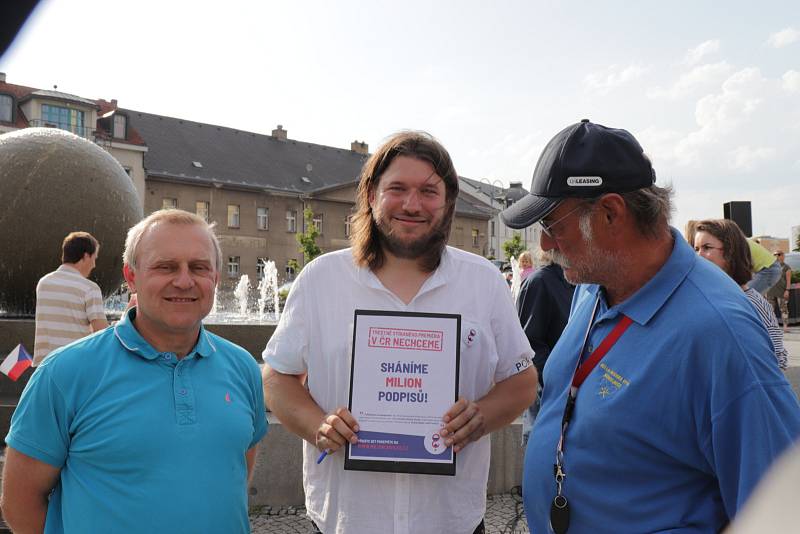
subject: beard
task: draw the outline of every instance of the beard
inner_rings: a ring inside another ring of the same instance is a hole
[[[560,250],[550,250],[553,262],[561,266],[566,280],[571,284],[595,284],[604,285],[614,277],[614,273],[619,269],[621,255],[618,251],[604,250],[593,241],[593,235],[591,223],[588,217],[582,217],[579,222],[579,227],[583,244],[583,258],[571,262]]]
[[[404,259],[421,259],[423,264],[436,266],[447,241],[449,230],[449,222],[445,216],[425,234],[414,240],[404,240],[395,233],[389,220],[381,214],[376,213],[374,220],[376,224],[380,241],[383,248],[393,256]]]

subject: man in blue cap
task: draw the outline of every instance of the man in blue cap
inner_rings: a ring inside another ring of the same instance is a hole
[[[786,379],[776,368],[769,338],[743,293],[719,268],[698,257],[670,224],[671,189],[655,185],[655,172],[637,140],[626,130],[608,128],[585,120],[561,130],[547,145],[534,170],[530,194],[502,213],[504,222],[515,229],[539,222],[542,228],[541,244],[563,268],[566,280],[577,284],[568,324],[545,366],[542,405],[526,454],[523,488],[526,513],[532,532],[719,532],[736,513],[773,460],[800,434],[800,406]]]

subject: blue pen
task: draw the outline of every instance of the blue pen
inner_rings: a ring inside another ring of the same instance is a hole
[[[316,464],[320,464],[325,458],[329,453],[330,452],[326,449],[320,454],[316,462]]]

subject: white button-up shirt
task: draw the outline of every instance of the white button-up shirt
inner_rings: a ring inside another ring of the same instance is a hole
[[[327,413],[348,404],[354,309],[365,309],[437,313],[456,313],[462,315],[459,395],[475,401],[486,395],[493,385],[529,367],[533,353],[520,325],[507,284],[495,266],[477,255],[447,247],[439,267],[427,280],[411,302],[406,304],[384,286],[370,269],[355,267],[350,248],[319,257],[305,267],[294,283],[278,325],[263,354],[264,361],[277,371],[286,374],[308,373],[308,388],[313,399]],[[457,456],[456,476],[343,471],[344,454],[340,451],[316,465],[317,449],[305,441],[303,477],[308,514],[324,533],[436,533],[471,534],[483,518],[490,458],[490,437],[485,436],[478,441],[468,444]]]

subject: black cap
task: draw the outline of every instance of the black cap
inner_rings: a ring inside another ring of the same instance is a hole
[[[627,130],[608,128],[585,119],[562,130],[548,143],[540,157],[535,168],[529,194],[499,214],[507,226],[515,229],[524,228],[544,218],[566,197],[591,198],[610,192],[623,193],[651,186],[655,181],[655,171],[637,140]]]

